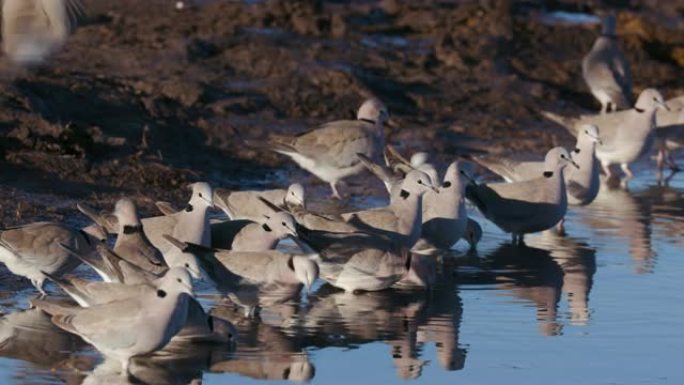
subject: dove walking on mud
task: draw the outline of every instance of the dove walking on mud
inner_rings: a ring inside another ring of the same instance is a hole
[[[38,222],[18,227],[2,230],[0,234],[0,259],[12,273],[29,279],[35,288],[44,296],[43,284],[46,278],[44,272],[58,276],[70,272],[82,262],[61,247],[63,243],[85,255],[90,255],[94,253],[97,245],[106,240],[107,234],[97,225],[92,225],[79,230],[60,223],[48,222]]]
[[[542,112],[547,118],[567,128],[573,135],[577,136],[585,124],[592,124],[598,127],[601,137],[602,145],[596,148],[596,155],[600,162],[604,171],[609,178],[612,176],[610,165],[619,163],[628,180],[634,176],[628,165],[637,160],[651,148],[655,140],[656,114],[657,109],[668,109],[660,92],[654,89],[645,89],[639,96],[633,109],[600,115],[588,115],[575,118],[564,117],[548,112]]]
[[[601,112],[602,114],[620,109],[628,108],[631,104],[632,96],[632,84],[630,68],[629,64],[620,50],[617,40],[616,29],[616,20],[614,16],[610,15],[604,18],[602,22],[602,32],[595,42],[589,53],[582,60],[582,71],[584,79],[594,96],[602,105]]]
[[[131,358],[151,353],[164,347],[182,328],[187,318],[189,298],[193,296],[192,289],[187,283],[192,279],[188,276],[182,279],[174,279],[167,282],[158,289],[127,299],[84,308],[77,306],[60,305],[46,300],[33,300],[33,305],[51,315],[55,325],[71,333],[78,335],[91,344],[106,356],[118,360],[122,366],[122,375],[127,376]]]
[[[2,24],[3,50],[12,60],[20,64],[38,64],[51,54],[62,47],[75,25],[77,17],[84,12],[80,0],[2,0]]]
[[[384,124],[390,119],[387,109],[383,103],[377,99],[368,99],[361,106],[358,111],[356,120],[339,120],[324,124],[310,131],[293,136],[283,136],[271,138],[265,142],[247,141],[250,145],[258,148],[271,150],[288,156],[303,168],[330,185],[332,192],[332,196],[339,199],[340,195],[337,189],[337,183],[344,178],[361,173],[364,168],[356,154],[361,153],[373,159],[379,159],[384,146]]]
[[[553,227],[565,216],[567,208],[567,197],[564,174],[565,167],[569,164],[578,167],[564,148],[557,147],[552,149],[547,153],[543,173],[537,178],[520,182],[484,184],[476,184],[472,182],[466,187],[466,197],[479,209],[482,214],[505,232],[512,234],[513,243],[522,244],[524,234],[542,231]]]

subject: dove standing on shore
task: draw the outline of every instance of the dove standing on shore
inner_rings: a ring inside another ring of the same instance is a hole
[[[524,234],[537,232],[549,229],[556,225],[565,215],[567,208],[567,197],[564,173],[565,165],[572,164],[575,168],[579,167],[571,158],[569,153],[563,147],[557,147],[552,149],[547,153],[543,172],[539,177],[527,181],[507,183],[481,184],[470,183],[466,189],[466,197],[477,206],[481,213],[505,232],[512,234],[513,243],[522,244]]]
[[[652,147],[655,138],[656,118],[656,110],[661,109],[669,110],[665,103],[661,94],[656,89],[645,89],[639,96],[633,109],[606,114],[581,116],[577,118],[567,118],[548,112],[543,112],[545,117],[567,128],[573,135],[577,136],[585,124],[592,124],[598,127],[601,137],[602,145],[596,148],[596,155],[600,162],[604,171],[609,178],[612,176],[610,165],[619,163],[628,180],[632,178],[633,174],[629,167],[630,163],[636,161]]]
[[[628,108],[631,104],[632,96],[632,85],[630,67],[628,63],[620,50],[617,40],[616,29],[616,19],[612,14],[604,18],[602,22],[602,32],[595,42],[589,53],[583,58],[582,65],[583,76],[592,93],[602,106],[601,110],[602,114],[620,109]]]
[[[364,167],[358,159],[357,153],[363,154],[372,159],[379,159],[384,147],[384,125],[390,118],[386,107],[380,100],[372,98],[365,101],[361,106],[358,111],[356,120],[340,120],[324,124],[310,131],[289,137],[283,136],[271,138],[264,143],[249,141],[247,143],[259,148],[271,150],[288,156],[294,160],[299,166],[312,173],[320,179],[330,184],[332,196],[339,199],[340,195],[337,189],[337,183],[344,178],[361,173]]]
[[[97,244],[106,241],[107,235],[99,225],[92,225],[79,230],[63,224],[50,222],[38,222],[19,227],[2,230],[0,234],[0,259],[12,273],[29,279],[33,285],[41,294],[46,295],[42,287],[46,277],[44,272],[58,276],[69,272],[78,266],[81,262],[60,245],[67,245],[85,255],[92,255],[95,251]]]
[[[62,47],[71,32],[75,26],[77,17],[84,12],[80,0],[2,0],[2,24],[3,50],[14,61],[23,65],[38,64],[55,51]]]

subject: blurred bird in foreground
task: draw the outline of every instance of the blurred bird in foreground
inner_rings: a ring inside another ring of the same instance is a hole
[[[11,60],[22,65],[33,65],[38,64],[57,50],[62,47],[76,23],[76,19],[84,10],[80,0],[2,0],[2,22],[3,50],[9,56]]]

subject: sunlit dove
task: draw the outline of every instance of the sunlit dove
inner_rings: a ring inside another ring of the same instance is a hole
[[[33,300],[33,305],[51,315],[54,323],[62,329],[78,335],[93,345],[106,356],[121,361],[123,375],[127,375],[131,357],[149,354],[164,347],[182,328],[186,321],[188,309],[188,300],[192,295],[192,287],[186,284],[191,281],[188,275],[185,279],[174,280],[156,290],[133,298],[85,308],[75,306],[57,305],[51,302],[42,300]]]
[[[350,176],[358,174],[364,169],[356,154],[361,153],[373,159],[379,159],[384,145],[384,136],[383,125],[389,119],[389,115],[384,104],[376,99],[369,99],[362,104],[357,113],[357,120],[340,120],[324,124],[310,131],[293,136],[285,136],[273,137],[263,143],[248,140],[248,144],[258,148],[271,150],[289,156],[301,167],[315,175],[320,179],[330,184],[333,197],[341,198],[337,188],[338,181]]]
[[[656,125],[656,109],[667,109],[661,94],[656,89],[645,89],[639,96],[634,108],[609,114],[595,115],[589,115],[576,118],[566,118],[550,112],[542,112],[546,117],[566,127],[576,137],[585,124],[592,124],[598,127],[603,145],[596,147],[596,154],[608,178],[612,175],[609,165],[619,164],[628,179],[634,177],[628,165],[642,156],[652,147],[655,137],[654,132]]]
[[[43,272],[59,276],[72,270],[82,263],[59,245],[64,244],[85,255],[93,255],[98,244],[106,240],[107,234],[97,225],[92,225],[80,230],[60,223],[48,222],[39,222],[0,231],[0,259],[12,273],[29,279],[38,291],[44,295],[43,284],[46,277]]]

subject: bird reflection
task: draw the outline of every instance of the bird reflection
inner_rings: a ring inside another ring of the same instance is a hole
[[[328,287],[323,287],[311,301],[308,311],[302,316],[304,340],[307,346],[325,347],[329,346],[354,347],[363,344],[381,341],[387,344],[399,378],[406,379],[415,379],[421,376],[423,369],[428,362],[421,357],[423,346],[429,343],[435,343],[440,364],[445,370],[458,370],[464,367],[466,351],[459,346],[459,331],[462,315],[462,303],[457,293],[451,274],[440,274],[432,292],[418,291],[392,290],[366,293],[356,296],[340,292]]]
[[[226,307],[217,307],[211,313],[232,321],[238,330],[238,340],[236,351],[228,356],[215,356],[212,360],[209,370],[213,372],[224,373],[234,373],[254,379],[283,380],[302,382],[311,380],[315,374],[315,369],[298,338],[285,334],[283,329],[252,319],[245,319],[240,312],[234,308]]]
[[[476,274],[459,272],[459,282],[463,284],[493,284],[513,296],[533,303],[537,310],[537,317],[540,334],[548,336],[561,334],[562,324],[557,321],[557,309],[563,285],[563,271],[547,250],[525,245],[517,246],[506,242],[501,245],[482,260],[473,262],[481,269]]]
[[[528,245],[548,250],[552,259],[559,265],[563,272],[562,293],[566,294],[570,313],[570,323],[577,325],[586,325],[590,319],[589,296],[593,283],[593,277],[596,270],[596,249],[591,247],[587,244],[570,237],[560,236],[554,231],[547,231],[542,233],[540,237],[530,238]]]
[[[684,247],[684,191],[664,185],[651,187],[638,193],[638,197],[649,202],[653,219],[653,227],[659,239],[668,239],[672,242]]]
[[[653,271],[655,255],[652,247],[651,230],[651,205],[650,200],[602,180],[601,188],[594,202],[581,212],[582,221],[602,234],[606,234],[624,240],[628,245],[628,251],[635,265],[634,269],[637,274],[649,273]]]
[[[85,344],[80,338],[56,327],[51,321],[49,316],[37,309],[15,311],[0,318],[0,356],[16,359],[20,359],[31,364],[31,367],[17,369],[17,378],[23,378],[28,383],[35,383],[36,378],[31,377],[35,376],[38,378],[47,371],[75,366],[70,352],[83,348]],[[70,376],[62,379],[67,383],[79,383],[79,379]],[[26,373],[21,372],[26,369]]]

